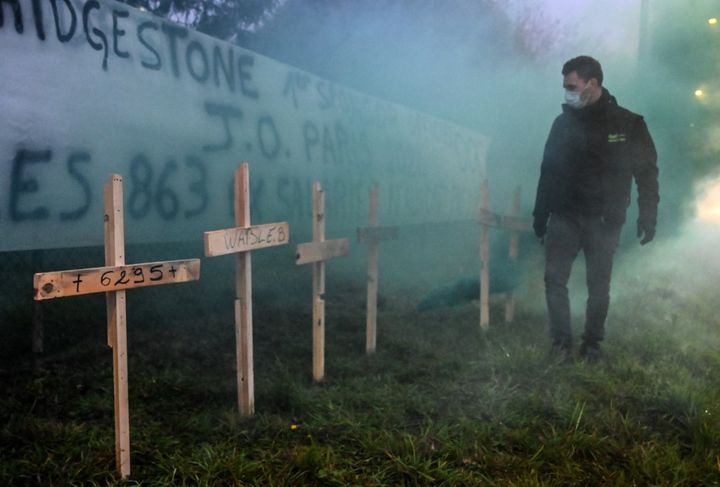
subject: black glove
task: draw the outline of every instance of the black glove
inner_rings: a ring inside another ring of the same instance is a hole
[[[655,235],[655,224],[649,223],[642,220],[638,220],[637,225],[637,238],[643,238],[640,242],[641,245],[644,245],[652,241]]]
[[[547,217],[542,217],[536,216],[533,222],[533,226],[534,232],[537,238],[541,240],[541,242],[544,241],[544,238],[547,232]]]

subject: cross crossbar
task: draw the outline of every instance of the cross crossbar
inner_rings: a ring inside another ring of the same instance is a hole
[[[397,226],[370,226],[368,227],[362,227],[357,229],[357,240],[362,243],[381,242],[382,241],[397,240],[399,232]]]
[[[204,234],[205,256],[212,257],[241,252],[245,252],[287,244],[289,240],[289,225],[286,221],[245,227],[238,227],[206,232]]]
[[[34,274],[34,300],[43,300],[144,287],[194,281],[199,279],[200,271],[200,259],[191,259],[148,263],[120,266],[111,266],[39,273]]]
[[[296,265],[301,265],[326,261],[334,258],[348,255],[349,251],[350,243],[348,238],[329,240],[326,241],[302,243],[297,245],[296,260]]]

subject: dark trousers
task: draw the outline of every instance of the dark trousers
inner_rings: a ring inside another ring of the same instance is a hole
[[[578,253],[582,248],[586,262],[588,297],[587,301],[585,329],[583,340],[591,342],[600,342],[604,336],[604,327],[610,300],[609,293],[614,253],[617,247],[622,225],[608,225],[599,217],[573,216],[554,214],[550,218],[546,239],[546,263],[545,278],[546,298],[550,324],[550,334],[555,344],[570,345],[572,341],[569,298],[567,285],[573,263]]]

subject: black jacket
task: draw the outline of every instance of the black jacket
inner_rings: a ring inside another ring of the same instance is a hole
[[[555,119],[546,142],[533,215],[544,224],[551,213],[580,214],[587,208],[578,208],[578,200],[596,202],[597,216],[601,216],[608,223],[621,224],[625,222],[627,209],[630,204],[631,184],[634,176],[638,189],[639,221],[650,227],[655,228],[659,200],[657,154],[646,124],[641,116],[617,105],[615,98],[603,87],[603,94],[596,103],[580,110],[563,105],[563,112]],[[578,198],[578,187],[582,191],[593,178],[597,194]],[[588,124],[589,113],[593,122]],[[595,168],[588,170],[588,164]]]

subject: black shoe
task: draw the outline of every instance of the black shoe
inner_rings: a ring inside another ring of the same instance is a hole
[[[573,363],[574,360],[572,352],[572,346],[570,342],[564,341],[554,341],[551,347],[549,354],[549,359],[558,363],[563,364],[568,364]]]
[[[597,363],[601,358],[601,352],[599,342],[585,341],[580,346],[579,354],[581,358],[585,361],[589,363]]]

